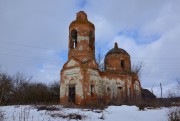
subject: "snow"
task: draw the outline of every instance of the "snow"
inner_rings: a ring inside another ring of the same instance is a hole
[[[61,106],[54,106],[59,109],[58,110],[52,111],[42,110],[38,111],[38,110],[35,106],[29,105],[22,105],[18,106],[2,106],[1,105],[0,110],[3,111],[4,117],[4,121],[65,121],[69,120],[73,121],[77,121],[76,119],[72,119],[59,117],[60,116],[71,114],[77,114],[82,116],[82,121],[130,121],[162,121],[166,120],[166,116],[169,109],[169,108],[148,109],[145,109],[145,111],[139,111],[138,107],[134,106],[125,106],[127,105],[119,106],[110,106],[104,110],[96,110],[84,109],[68,108],[64,108]],[[100,119],[102,117],[105,119]]]
[[[139,111],[139,109],[135,106],[120,106],[122,107],[114,106],[110,106],[110,108],[109,106],[107,110],[109,113],[110,114],[106,116],[108,117],[104,117],[108,120],[106,121],[111,121],[109,120],[113,119],[113,121],[119,121],[120,118],[124,120],[122,121],[160,121],[164,119],[165,119],[166,114],[167,110],[166,108],[159,109],[147,110],[147,109],[144,111]]]

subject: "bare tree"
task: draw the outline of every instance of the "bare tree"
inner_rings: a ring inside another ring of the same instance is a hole
[[[15,75],[11,76],[6,73],[4,73],[0,71],[0,105],[11,104],[21,104],[40,103],[57,103],[59,100],[59,91],[60,85],[59,87],[59,82],[54,82],[47,86],[46,84],[42,83],[40,83],[32,82],[32,77],[28,77],[21,73],[16,73]]]
[[[177,79],[177,88],[180,92],[180,79],[177,78],[176,81]]]
[[[5,73],[0,73],[0,104],[3,104],[1,105],[8,103],[6,102],[10,99],[11,91],[12,93],[12,88],[13,86],[11,77],[7,74]]]
[[[132,66],[131,71],[132,74],[136,74],[139,78],[141,76],[142,66],[143,68],[143,64],[144,63],[140,62],[137,64]]]
[[[103,58],[100,47],[99,48],[98,56],[96,60],[96,61],[98,65],[99,70],[104,71],[104,63]]]
[[[175,88],[171,90],[168,90],[168,97],[171,98],[180,97],[180,79],[178,78],[176,79],[177,83],[177,84]]]
[[[155,84],[154,82],[151,88],[151,91],[154,95],[153,90]]]
[[[16,73],[13,77],[13,81],[12,79],[13,83],[13,97],[12,101],[14,101],[16,103],[20,103],[20,104],[24,103],[24,101],[26,97],[26,93],[28,92],[28,88],[30,81],[32,78],[33,77],[28,77],[23,74],[18,72],[19,73]]]
[[[177,97],[180,97],[180,79],[179,78],[175,80],[177,80]]]
[[[50,92],[51,98],[53,102],[58,102],[59,100],[59,94],[60,86],[59,81],[55,81],[48,86],[50,90]]]

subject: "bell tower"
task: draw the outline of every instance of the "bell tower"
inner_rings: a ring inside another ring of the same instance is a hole
[[[82,62],[85,62],[91,59],[95,59],[95,32],[94,34],[95,29],[94,24],[89,21],[88,22],[87,14],[83,11],[79,11],[76,16],[76,20],[75,20],[70,24],[69,29],[69,42],[68,59],[72,58],[73,57],[77,59]]]

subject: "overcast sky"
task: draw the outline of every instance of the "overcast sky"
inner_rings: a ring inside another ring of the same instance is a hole
[[[143,62],[142,74],[140,79],[143,87],[147,88],[151,88],[153,84],[158,86],[161,81],[163,86],[171,85],[176,82],[176,78],[180,78],[180,32],[180,0],[106,0],[108,1],[100,0],[27,0],[0,0],[0,62],[1,70],[5,71],[8,73],[13,74],[17,72],[21,72],[29,76],[33,76],[34,80],[48,83],[59,79],[60,71],[63,65],[67,61],[68,39],[68,31],[69,25],[75,18],[78,11],[82,10],[86,12],[90,21],[95,24],[96,48],[96,54],[100,51],[103,57],[114,46],[114,42],[118,42],[119,47],[125,49],[131,56],[131,61],[132,65]]]

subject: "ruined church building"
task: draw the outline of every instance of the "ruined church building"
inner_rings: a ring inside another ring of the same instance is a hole
[[[140,82],[137,75],[131,73],[131,64],[130,55],[123,49],[119,48],[117,43],[115,43],[114,48],[107,52],[105,56],[104,63],[104,70],[102,71],[98,69],[98,65],[95,59],[95,28],[94,24],[89,21],[85,12],[81,11],[77,13],[76,19],[70,24],[69,29],[69,37],[68,56],[68,60],[64,65],[61,71],[60,76],[60,103],[65,104],[68,102],[72,102],[79,105],[83,104],[90,101],[94,101],[100,99],[102,99],[108,102],[112,99],[127,99],[131,101],[132,99],[139,98],[141,93],[141,87]]]

